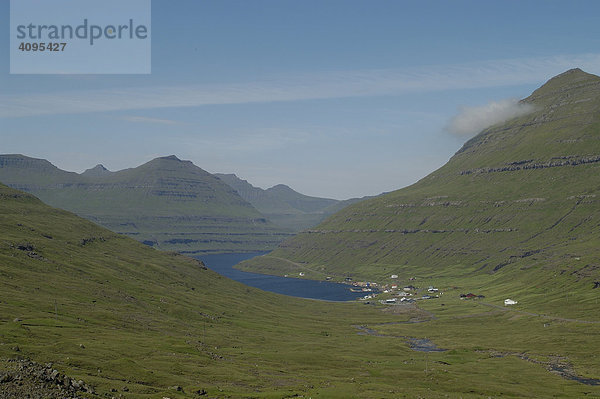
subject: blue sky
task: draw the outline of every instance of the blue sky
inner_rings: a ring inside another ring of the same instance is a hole
[[[510,98],[523,98],[551,77],[575,66],[600,75],[600,1],[372,1],[292,0],[261,1],[152,0],[152,75],[9,75],[9,31],[7,27],[0,39],[0,113],[0,153],[19,153],[46,159],[66,170],[80,172],[99,163],[112,170],[134,167],[157,156],[174,154],[212,172],[233,173],[263,188],[284,182],[302,193],[343,199],[389,191],[409,185],[444,164],[470,136],[453,134],[448,127],[458,114]],[[0,26],[9,26],[8,0],[0,3]]]

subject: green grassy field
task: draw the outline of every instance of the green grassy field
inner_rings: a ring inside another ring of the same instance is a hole
[[[169,398],[198,397],[194,392],[206,389],[207,397],[262,398],[309,397],[338,398],[369,398],[592,397],[600,395],[600,388],[569,380],[547,370],[551,360],[558,356],[576,376],[594,378],[600,376],[599,365],[594,361],[599,345],[600,325],[522,315],[515,310],[529,309],[522,298],[515,309],[507,312],[469,301],[458,300],[458,289],[445,292],[443,300],[419,303],[430,314],[416,308],[304,300],[267,293],[236,283],[205,269],[196,261],[177,254],[160,252],[94,225],[66,212],[50,208],[30,196],[0,185],[0,359],[24,357],[40,362],[53,362],[55,368],[94,386],[98,394],[86,397]],[[407,343],[408,337],[427,338],[448,351],[428,353],[413,351]],[[429,276],[418,283],[444,285],[443,276]],[[382,336],[364,334],[358,326],[367,326]],[[492,294],[485,300],[495,304],[501,296]],[[384,324],[408,321],[417,317],[422,323]],[[181,385],[183,392],[168,388]],[[0,362],[0,370],[9,364]]]

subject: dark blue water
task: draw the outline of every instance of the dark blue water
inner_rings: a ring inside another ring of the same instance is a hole
[[[350,285],[328,282],[307,280],[244,272],[233,268],[233,266],[242,261],[265,253],[207,255],[198,257],[209,268],[224,276],[250,286],[264,290],[286,295],[298,297],[332,301],[351,301],[367,294],[350,292]]]

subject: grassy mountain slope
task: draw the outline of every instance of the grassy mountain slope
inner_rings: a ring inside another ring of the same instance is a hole
[[[362,199],[354,199],[343,201],[307,196],[297,192],[286,185],[280,184],[265,190],[252,185],[245,180],[240,179],[234,174],[214,174],[239,193],[241,197],[250,203],[271,221],[280,226],[296,232],[315,226],[333,213],[352,203],[360,201]]]
[[[197,261],[172,253],[159,252],[85,221],[67,212],[49,208],[30,195],[0,186],[0,343],[0,356],[23,355],[42,361],[53,361],[55,366],[98,387],[100,392],[128,385],[131,397],[156,397],[160,391],[171,397],[183,397],[176,392],[167,392],[170,385],[181,385],[188,393],[204,387],[217,396],[221,392],[266,390],[279,391],[302,386],[303,377],[292,372],[295,367],[309,369],[297,354],[281,359],[277,350],[292,351],[307,340],[325,341],[320,329],[338,328],[329,323],[316,328],[315,322],[331,317],[334,310],[318,302],[297,300],[265,293],[228,280],[206,269]],[[334,311],[344,314],[355,311],[356,305],[341,305]],[[358,308],[359,314],[368,319],[381,317]],[[16,344],[21,348],[17,354],[11,350]]]
[[[172,253],[157,251],[60,210],[50,208],[32,196],[0,185],[0,376],[16,364],[3,359],[29,358],[40,363],[52,362],[55,369],[94,387],[97,394],[80,394],[88,398],[114,397],[137,398],[250,398],[316,397],[337,398],[393,398],[572,397],[600,394],[599,387],[570,380],[546,369],[557,364],[581,378],[596,378],[600,373],[595,352],[588,349],[600,346],[600,324],[545,320],[504,310],[491,311],[478,303],[461,301],[449,292],[446,305],[433,310],[436,317],[414,308],[395,307],[382,312],[381,307],[302,300],[262,292],[218,276],[194,260]],[[427,353],[415,352],[407,345],[408,337],[427,337],[448,351]],[[0,379],[0,394],[7,386],[20,387]],[[423,323],[402,323],[410,318]]]
[[[488,128],[465,144],[446,165],[412,186],[345,208],[315,228],[285,242],[267,259],[246,263],[245,268],[270,272],[287,273],[300,265],[308,275],[319,279],[325,275],[350,276],[383,281],[395,273],[406,280],[412,276],[480,276],[479,287],[485,281],[488,287],[506,284],[522,285],[526,295],[542,309],[550,309],[565,301],[565,292],[571,290],[580,294],[584,309],[597,310],[593,281],[600,281],[600,136],[600,78],[578,70],[571,70],[554,78],[523,101],[536,107],[531,113]],[[541,299],[535,295],[548,289],[557,295],[551,300]]]
[[[193,260],[174,254],[159,252],[77,218],[70,213],[49,208],[31,196],[0,186],[0,358],[25,356],[40,362],[53,362],[55,368],[94,386],[98,397],[122,395],[129,398],[198,397],[194,392],[206,391],[209,397],[264,397],[321,396],[330,398],[437,397],[471,398],[501,395],[505,397],[547,396],[559,391],[566,397],[576,397],[598,390],[551,374],[543,366],[548,353],[569,354],[569,362],[577,361],[577,372],[588,376],[598,372],[592,356],[581,348],[581,334],[593,344],[599,335],[597,325],[556,324],[543,339],[531,331],[530,322],[508,314],[484,315],[485,325],[496,333],[473,338],[477,347],[450,341],[464,334],[463,328],[471,329],[482,325],[475,308],[456,299],[452,315],[444,314],[426,324],[380,324],[415,317],[427,319],[427,315],[409,312],[398,315],[380,313],[376,308],[354,304],[335,304],[294,299],[261,292],[222,278]],[[402,335],[433,336],[453,350],[426,355],[409,350]],[[353,324],[368,325],[393,338],[359,335]],[[526,349],[529,357],[541,363],[523,360],[508,352]],[[453,319],[455,312],[465,312],[475,317]],[[503,356],[492,356],[481,349],[491,347]],[[569,334],[569,342],[556,338]],[[183,391],[172,390],[171,386],[181,386]]]
[[[0,180],[12,187],[32,193],[48,204],[68,210],[117,232],[125,234],[160,249],[175,250],[186,253],[252,251],[270,249],[286,236],[281,229],[271,224],[255,209],[228,186],[212,175],[187,161],[182,161],[173,156],[155,159],[141,166],[112,173],[99,166],[80,175],[60,170],[45,160],[34,159],[19,155],[2,155],[0,159]]]

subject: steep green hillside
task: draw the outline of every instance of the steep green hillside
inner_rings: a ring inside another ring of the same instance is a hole
[[[297,192],[286,185],[280,184],[265,190],[252,185],[245,180],[240,179],[234,174],[214,174],[239,193],[241,197],[250,203],[270,220],[277,225],[295,232],[303,230],[314,226],[332,214],[350,204],[358,202],[363,199],[352,199],[344,201],[307,196]]]
[[[187,161],[182,161],[173,156],[155,159],[139,167],[111,173],[100,165],[81,174],[62,171],[47,161],[30,158],[20,155],[2,155],[0,159],[0,181],[12,187],[32,193],[48,204],[68,210],[119,233],[122,233],[160,249],[175,250],[185,253],[234,252],[269,250],[288,235],[265,219],[260,213],[228,186],[212,175]]]
[[[594,282],[600,279],[600,78],[577,69],[555,77],[523,101],[536,107],[533,112],[487,129],[466,143],[447,164],[412,186],[346,208],[318,226],[283,243],[271,256],[245,265],[247,269],[284,273],[300,267],[310,276],[321,279],[324,275],[350,276],[389,282],[390,274],[397,274],[406,281],[410,276],[487,276],[487,286],[505,281],[528,288],[530,296],[548,289],[558,295],[551,301],[535,300],[544,309],[564,301],[565,290],[574,290],[582,295],[588,310],[596,309],[594,300],[600,291],[593,291]]]
[[[457,291],[448,291],[443,304],[424,304],[433,314],[409,306],[371,306],[302,300],[262,292],[216,275],[198,262],[174,253],[157,251],[60,210],[49,208],[34,197],[0,185],[0,397],[25,398],[26,394],[56,392],[55,398],[64,398],[56,382],[42,382],[38,369],[46,369],[51,381],[65,381],[63,374],[92,388],[95,394],[79,392],[79,397],[94,398],[275,398],[308,397],[339,398],[454,398],[593,397],[600,394],[597,349],[600,345],[600,324],[539,317],[458,299]],[[447,351],[429,353],[414,351],[408,345],[426,337]],[[61,379],[51,380],[54,368]],[[36,365],[15,359],[32,359]]]
[[[262,292],[221,277],[205,268],[200,262],[172,253],[163,253],[89,223],[67,212],[49,208],[35,198],[0,185],[0,353],[0,357],[27,356],[39,362],[53,362],[55,367],[94,386],[99,393],[129,387],[125,397],[184,397],[179,392],[169,391],[168,386],[180,385],[189,396],[194,390],[207,389],[213,397],[238,392],[280,392],[276,397],[290,390],[306,390],[307,378],[315,384],[314,365],[304,365],[304,356],[290,354],[307,342],[322,348],[330,341],[325,333],[353,334],[352,319],[378,320],[384,316],[355,305],[330,306],[324,303],[292,299]],[[349,316],[343,330],[326,320],[338,314]],[[335,353],[320,354],[329,359],[320,367],[340,368]],[[331,379],[347,380],[345,373],[333,372]]]

